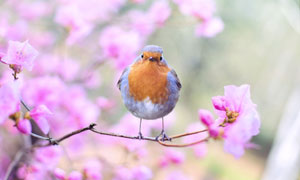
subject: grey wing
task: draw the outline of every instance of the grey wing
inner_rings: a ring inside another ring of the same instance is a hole
[[[128,72],[129,68],[128,66],[126,69],[125,67],[125,69],[122,73],[117,83],[117,85],[119,89],[120,91],[121,89],[121,85],[123,78],[124,80],[124,75]]]
[[[179,90],[180,90],[182,86],[178,77],[174,69],[173,68],[170,72],[173,76],[175,78],[176,84]]]

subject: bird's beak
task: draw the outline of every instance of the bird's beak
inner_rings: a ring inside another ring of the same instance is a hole
[[[155,62],[155,58],[151,57],[149,57],[149,60],[153,62],[154,60]]]

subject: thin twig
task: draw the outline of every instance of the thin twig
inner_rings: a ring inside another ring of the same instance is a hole
[[[30,111],[30,109],[25,103],[23,100],[20,100],[21,103],[27,111]]]
[[[152,137],[144,137],[140,138],[137,136],[131,136],[119,134],[105,132],[101,132],[94,129],[91,129],[92,132],[103,135],[112,136],[117,137],[131,139],[142,140],[155,141],[159,141],[156,138]]]
[[[81,129],[77,130],[65,135],[62,137],[58,139],[46,138],[43,140],[47,140],[50,141],[46,144],[42,145],[35,145],[32,147],[44,147],[52,145],[57,145],[61,142],[73,136],[81,133],[85,131],[91,131],[97,134],[115,137],[122,138],[137,140],[144,140],[148,141],[157,142],[161,145],[168,147],[185,147],[195,145],[206,141],[211,137],[207,137],[198,141],[190,143],[184,144],[169,144],[165,143],[162,139],[158,139],[154,137],[143,137],[141,138],[137,136],[132,136],[120,134],[113,133],[107,132],[103,132],[95,130],[94,127],[97,125],[95,124],[90,124],[89,126]],[[202,131],[198,131],[171,136],[173,139],[177,139],[178,138],[192,135],[197,134],[202,132],[206,132],[208,130],[200,130]]]
[[[190,143],[182,144],[168,144],[160,140],[158,140],[158,143],[161,145],[168,147],[186,147],[202,143],[208,141],[210,137],[206,137],[205,139],[201,139],[201,140]]]
[[[14,159],[10,164],[7,170],[5,175],[4,180],[8,180],[10,176],[14,169],[18,164],[25,152],[24,150],[19,150],[21,151],[18,151],[14,158]]]
[[[203,129],[205,130],[201,130],[193,132],[186,133],[173,136],[169,137],[172,139],[175,139],[183,137],[192,135],[205,132],[209,130],[207,129]]]

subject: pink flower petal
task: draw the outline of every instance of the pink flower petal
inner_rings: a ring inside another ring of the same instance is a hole
[[[24,134],[30,134],[32,130],[32,127],[30,121],[27,119],[20,119],[16,126],[19,131]]]

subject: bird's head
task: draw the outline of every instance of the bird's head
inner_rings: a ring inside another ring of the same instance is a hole
[[[142,51],[141,58],[143,61],[160,62],[164,59],[163,56],[163,51],[161,47],[154,45],[148,45],[144,47]]]

